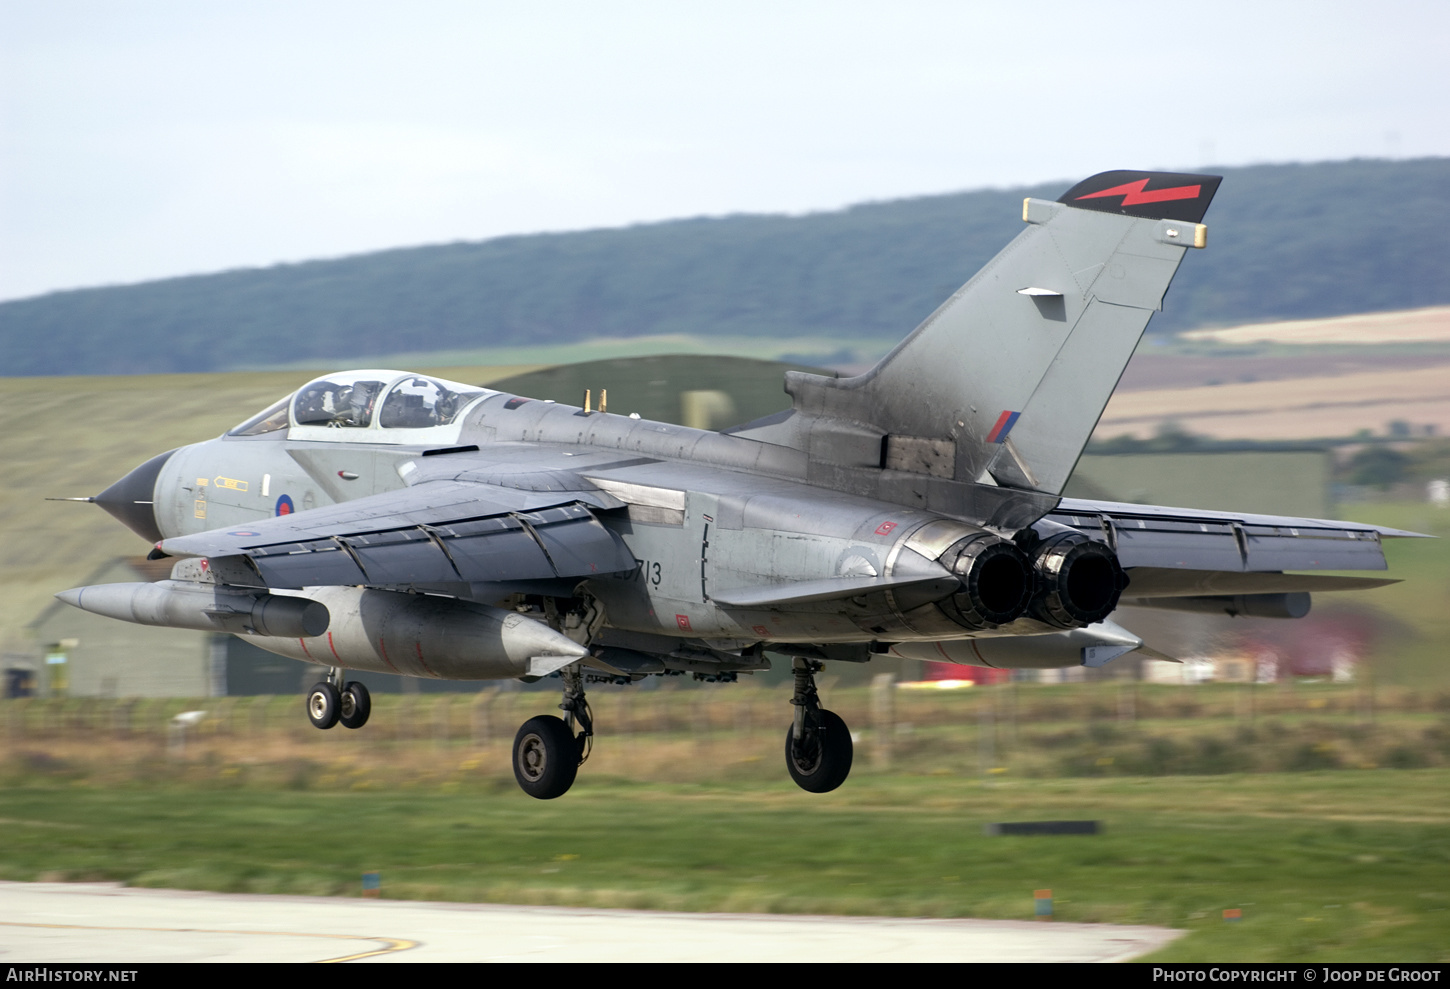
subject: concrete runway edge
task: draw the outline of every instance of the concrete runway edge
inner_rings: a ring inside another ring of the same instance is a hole
[[[683,913],[240,894],[132,888],[111,884],[0,882],[0,963],[159,962],[933,962],[1119,962],[1162,947],[1185,932],[1160,927],[989,920]]]

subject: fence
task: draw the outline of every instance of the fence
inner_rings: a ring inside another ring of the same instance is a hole
[[[1450,693],[1375,689],[1372,683],[1156,685],[1133,681],[1046,685],[1012,684],[956,690],[899,689],[884,675],[870,688],[834,688],[830,676],[820,680],[823,703],[846,719],[858,747],[855,772],[877,771],[1029,776],[1252,771],[1450,764]],[[42,771],[79,776],[219,773],[230,766],[234,776],[305,763],[332,766],[344,775],[399,781],[508,776],[511,742],[519,725],[536,714],[558,713],[555,693],[487,688],[476,694],[377,695],[369,724],[360,730],[317,731],[305,720],[301,697],[238,697],[199,699],[29,699],[0,701],[0,760],[14,772]],[[590,772],[644,779],[775,778],[791,713],[790,689],[747,683],[684,689],[667,680],[659,689],[628,688],[590,691],[596,734]]]

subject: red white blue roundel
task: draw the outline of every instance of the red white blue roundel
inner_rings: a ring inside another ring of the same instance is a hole
[[[289,495],[283,494],[278,499],[275,508],[275,515],[280,516],[289,515],[296,511],[294,504]]]

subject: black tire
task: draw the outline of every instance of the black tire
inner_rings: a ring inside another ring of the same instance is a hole
[[[347,682],[340,696],[339,722],[345,727],[351,729],[358,729],[364,726],[369,720],[371,707],[370,694],[365,685],[359,682]]]
[[[815,793],[825,793],[838,788],[849,775],[853,759],[853,745],[849,731],[844,721],[832,711],[821,710],[807,715],[805,736],[797,746],[793,728],[787,730],[785,750],[787,768],[793,781],[803,789]]]
[[[553,799],[566,793],[576,778],[580,757],[580,744],[562,719],[545,715],[529,719],[518,731],[513,746],[513,764],[516,780],[525,793],[538,799]]]
[[[336,687],[325,681],[314,684],[307,695],[305,705],[308,718],[315,727],[321,729],[330,729],[336,724],[339,718],[341,707],[340,695]]]

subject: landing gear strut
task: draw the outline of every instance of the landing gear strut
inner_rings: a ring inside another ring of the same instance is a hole
[[[833,712],[821,708],[813,675],[823,669],[823,663],[797,657],[794,662],[795,688],[791,703],[795,706],[795,721],[787,733],[785,747],[786,764],[791,777],[800,787],[810,792],[823,793],[836,789],[844,782],[850,772],[853,756],[853,745],[846,723]]]
[[[565,718],[543,715],[532,718],[521,727],[514,740],[513,761],[516,780],[526,793],[538,799],[553,799],[566,793],[575,780],[579,766],[587,759],[592,746],[592,718],[583,687],[583,672],[576,662],[560,672],[565,685],[561,707]],[[580,730],[576,736],[576,725]]]
[[[340,722],[346,727],[352,729],[360,728],[367,722],[370,715],[370,695],[366,687],[360,682],[343,682],[344,671],[337,666],[329,669],[326,679],[313,685],[306,696],[306,710],[308,718],[315,727],[321,729],[330,729]]]

